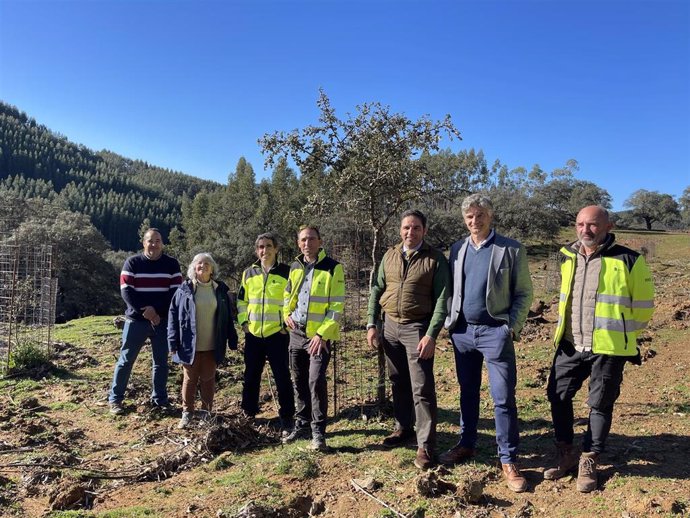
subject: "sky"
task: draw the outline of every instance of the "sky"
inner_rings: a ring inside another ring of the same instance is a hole
[[[0,0],[0,97],[54,131],[95,150],[106,149],[130,158],[225,184],[241,156],[250,161],[258,178],[269,176],[257,140],[267,133],[292,130],[317,123],[319,88],[324,90],[341,119],[366,102],[379,102],[414,119],[426,114],[437,121],[449,113],[464,140],[443,141],[442,148],[483,150],[490,165],[497,159],[510,168],[539,166],[548,173],[574,158],[581,166],[575,177],[596,183],[611,193],[614,210],[622,210],[625,200],[638,188],[679,196],[690,183],[690,2],[683,0],[539,0],[477,1],[349,0],[216,1],[136,0]]]

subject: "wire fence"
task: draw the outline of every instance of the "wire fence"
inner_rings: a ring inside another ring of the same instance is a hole
[[[10,216],[0,219],[0,371],[7,371],[10,366],[13,351],[23,346],[40,347],[49,358],[51,351],[51,336],[55,318],[57,290],[57,279],[52,277],[53,250],[51,245],[36,245],[17,242],[12,231],[18,224]],[[0,211],[4,214],[12,213],[6,206]]]

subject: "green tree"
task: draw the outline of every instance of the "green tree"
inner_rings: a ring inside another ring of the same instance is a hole
[[[644,222],[647,230],[651,230],[653,223],[657,222],[667,224],[672,224],[680,218],[680,213],[678,204],[671,195],[643,189],[636,190],[625,202],[624,205],[632,210],[632,216]]]
[[[363,223],[371,235],[372,277],[380,256],[381,237],[388,222],[400,212],[401,207],[417,201],[437,189],[437,179],[425,161],[419,160],[423,152],[437,151],[443,135],[461,138],[449,115],[439,122],[425,116],[413,121],[404,114],[391,112],[389,107],[376,102],[358,105],[354,115],[348,114],[347,119],[339,119],[325,92],[321,89],[317,104],[320,112],[318,124],[295,130],[264,135],[259,141],[268,165],[273,165],[279,157],[291,158],[306,177],[320,175],[314,191],[309,194],[308,201],[316,213],[343,213],[353,216],[355,221]]]
[[[17,213],[23,216],[7,238],[12,242],[48,244],[52,245],[52,262],[53,274],[58,280],[56,318],[59,322],[82,316],[96,314],[110,314],[121,310],[122,306],[118,291],[119,266],[115,267],[104,258],[104,254],[109,251],[108,243],[92,224],[87,216],[79,214],[36,200],[25,201],[14,199],[14,205]]]
[[[683,224],[687,227],[690,226],[690,186],[687,186],[683,192],[678,201]]]

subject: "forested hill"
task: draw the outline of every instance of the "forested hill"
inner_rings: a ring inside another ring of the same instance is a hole
[[[96,227],[109,241],[114,249],[133,250],[138,249],[138,230],[145,218],[149,218],[151,225],[159,227],[166,233],[180,221],[183,195],[192,198],[201,190],[211,191],[219,188],[220,184],[154,166],[139,160],[132,160],[108,151],[95,152],[82,145],[72,143],[64,136],[50,130],[14,107],[0,101],[0,190],[7,190],[23,198],[38,197],[59,202],[73,211],[88,215]]]

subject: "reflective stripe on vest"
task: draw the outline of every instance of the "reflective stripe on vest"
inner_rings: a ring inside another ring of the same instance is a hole
[[[645,328],[653,313],[654,305],[654,289],[650,272],[643,257],[630,252],[626,255],[610,256],[604,251],[600,257],[602,263],[597,290],[592,341],[592,351],[597,354],[604,354],[622,356],[633,356],[637,354],[637,333]],[[572,295],[572,286],[577,254],[570,249],[565,247],[560,250],[564,257],[561,267],[562,278],[558,309],[559,316],[554,341],[557,346],[565,333],[565,313],[569,299]],[[633,264],[630,270],[621,257]],[[617,246],[617,250],[628,250]]]
[[[251,334],[258,337],[265,337],[273,335],[284,327],[282,315],[283,297],[289,271],[288,266],[280,263],[273,266],[267,275],[263,272],[260,262],[256,262],[243,273],[243,277],[238,297],[238,322],[241,326],[246,323]]]
[[[340,322],[344,309],[345,293],[343,268],[341,264],[326,256],[325,250],[321,249],[314,268],[307,313],[306,334],[308,338],[318,334],[326,340],[338,340],[340,336]],[[304,275],[304,269],[303,256],[300,256],[291,266],[289,279],[285,293],[285,303],[283,308],[285,315],[290,315],[295,310],[300,289]]]

